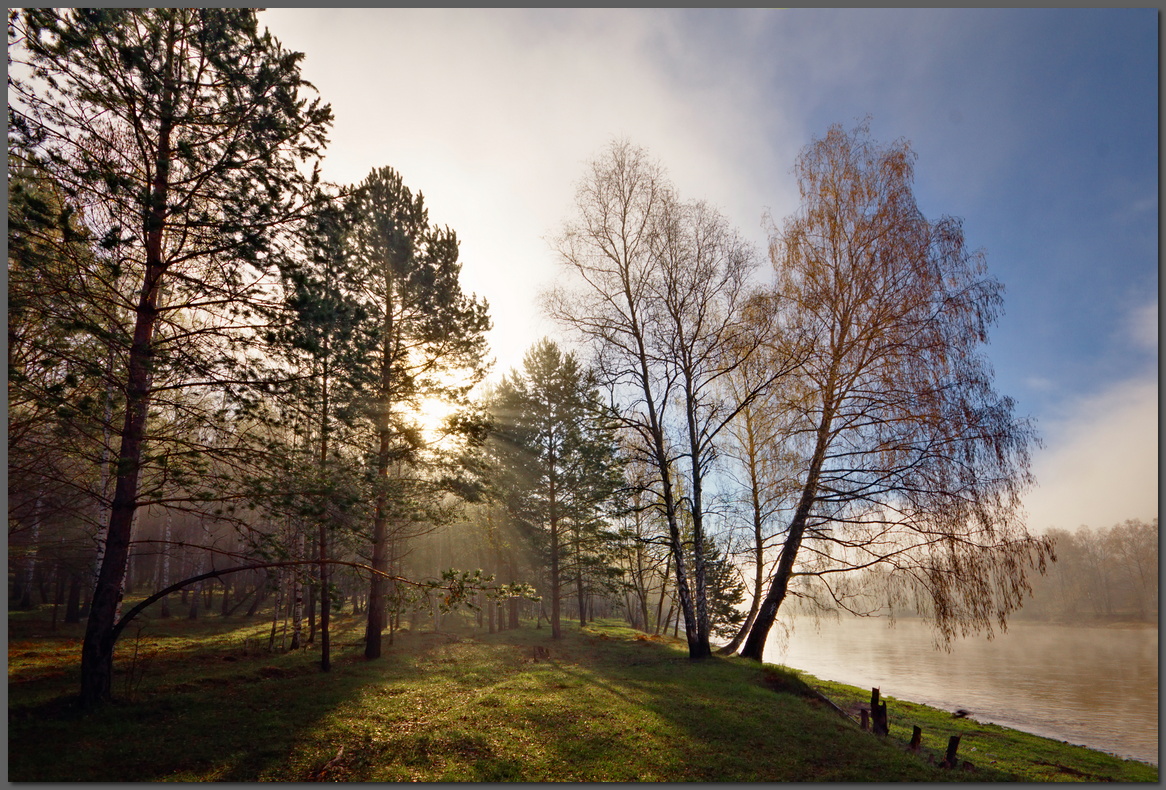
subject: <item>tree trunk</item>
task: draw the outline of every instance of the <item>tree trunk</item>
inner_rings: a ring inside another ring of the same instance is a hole
[[[381,343],[381,364],[376,421],[378,444],[376,478],[378,486],[375,501],[371,564],[374,572],[370,581],[365,646],[365,659],[374,659],[381,656],[381,633],[384,627],[386,580],[377,572],[384,572],[387,566],[387,544],[388,495],[387,488],[390,457],[390,411],[394,380],[393,373],[395,330],[394,318],[395,286],[392,262],[387,257],[382,261],[385,290],[384,316]]]
[[[580,628],[585,627],[587,620],[586,606],[584,584],[583,569],[580,546],[582,537],[577,534],[574,542],[576,571],[576,593],[578,601]]]
[[[310,582],[308,586],[307,603],[308,633],[307,640],[307,644],[313,644],[315,640],[316,630],[316,585]]]
[[[560,549],[556,494],[556,479],[552,472],[549,482],[551,557],[551,617],[552,639],[558,640],[562,638],[560,616],[561,592]],[[548,462],[549,468],[554,469],[555,460],[553,452]]]
[[[188,619],[193,620],[198,618],[201,599],[200,593],[202,586],[201,581],[198,586],[192,589],[190,597],[191,602],[188,614]],[[202,572],[201,562],[196,568],[195,576]]]
[[[172,535],[172,511],[167,508],[164,523],[164,531],[163,535],[164,545],[161,561],[159,589],[164,589],[170,585],[170,573],[171,551],[170,543]],[[169,596],[161,599],[160,617],[168,619],[171,615],[169,604]]]
[[[298,568],[292,570],[291,585],[292,583],[291,597],[292,635],[290,649],[297,650],[302,646],[303,616],[303,584]],[[294,559],[299,560],[304,557],[303,544],[303,534],[297,529],[293,537],[294,553]]]
[[[113,665],[113,631],[129,554],[130,537],[136,509],[141,456],[150,399],[153,352],[152,340],[157,321],[159,296],[164,272],[163,245],[169,187],[173,103],[172,64],[175,32],[172,25],[165,43],[164,86],[159,99],[159,130],[154,175],[148,209],[145,213],[145,274],[135,313],[135,324],[127,361],[126,404],[116,471],[116,481],[105,545],[105,550],[93,595],[82,650],[80,702],[85,707],[92,707],[111,698]]]
[[[55,570],[55,579],[51,625],[51,630],[56,631],[58,621],[59,607],[63,600],[64,596],[64,572],[62,567],[58,561]]]
[[[326,563],[329,555],[328,548],[328,528],[322,521],[319,527],[319,557],[320,561],[318,573],[320,584],[320,617],[321,671],[330,672],[330,615],[332,606],[329,586],[330,582]]]
[[[756,619],[740,655],[760,662],[769,630],[772,626],[779,608],[785,597],[798,551],[800,547],[811,509],[817,499],[820,476],[831,438],[834,411],[837,406],[835,399],[835,373],[839,363],[836,359],[828,376],[826,389],[823,395],[823,411],[816,433],[816,444],[798,506],[782,549],[776,572],[768,593],[758,612]]]
[[[517,629],[519,626],[519,611],[520,601],[516,598],[510,598],[507,603],[509,612],[509,629]],[[515,553],[511,552],[509,556],[509,561],[508,565],[509,573],[509,583],[513,584],[518,582],[517,558]]]
[[[220,579],[222,586],[222,600],[220,610],[220,615],[225,618],[230,612],[230,595],[232,587],[228,576]]]
[[[704,470],[701,460],[700,435],[696,422],[696,401],[694,396],[691,372],[685,364],[685,400],[689,443],[689,455],[692,482],[691,511],[693,534],[696,635],[696,653],[690,641],[690,658],[697,659],[711,656],[710,633],[707,596],[705,541],[703,517],[703,480]]]
[[[247,617],[254,616],[262,604],[270,594],[269,584],[270,578],[270,572],[265,571],[263,579],[258,583],[255,597],[246,614]]]
[[[80,610],[82,587],[80,575],[75,572],[70,573],[68,595],[67,594],[64,622],[68,624],[79,623],[81,619]]]
[[[32,609],[32,593],[38,549],[41,513],[41,497],[38,493],[34,502],[30,544],[23,565],[21,580],[20,609]]]
[[[386,569],[387,557],[387,494],[383,489],[387,479],[389,448],[389,432],[384,428],[380,433],[380,449],[378,465],[378,479],[382,489],[377,493],[373,528],[371,565],[374,571],[370,580],[365,639],[365,658],[370,660],[381,657],[381,636],[385,623],[385,603],[384,598],[386,593],[385,578],[378,571],[383,573]]]

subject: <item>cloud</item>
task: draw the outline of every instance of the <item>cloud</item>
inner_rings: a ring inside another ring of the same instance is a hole
[[[766,43],[741,34],[753,24],[754,14],[714,15],[703,28],[698,15],[669,11],[498,11],[375,9],[270,9],[259,18],[287,48],[306,53],[301,70],[333,107],[335,122],[323,168],[325,177],[341,183],[357,183],[374,167],[393,166],[411,188],[424,192],[432,221],[455,228],[461,241],[463,287],[489,300],[495,328],[491,335],[499,375],[518,363],[528,346],[556,328],[537,312],[538,294],[558,272],[549,243],[573,212],[574,188],[586,165],[612,138],[623,137],[645,148],[667,168],[684,198],[705,199],[722,210],[763,253],[762,211],[769,205],[780,218],[797,204],[791,181],[785,177],[800,140],[790,134],[775,142],[769,135],[785,127],[765,101],[762,84],[750,77],[750,54]]]
[[[1097,395],[1077,400],[1063,415],[1045,428],[1045,449],[1035,452],[1033,466],[1039,485],[1026,499],[1030,530],[1039,533],[1051,528],[1074,529],[1082,524],[1103,528],[1131,518],[1149,519],[1158,516],[1158,383],[1154,375],[1119,383]]]
[[[1131,311],[1127,321],[1127,331],[1129,337],[1137,347],[1153,353],[1157,352],[1158,346],[1159,324],[1157,299],[1154,302]]]

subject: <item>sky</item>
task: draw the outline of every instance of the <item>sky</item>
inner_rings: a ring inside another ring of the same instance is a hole
[[[902,10],[524,10],[270,9],[259,18],[287,48],[304,53],[301,69],[336,115],[322,174],[334,183],[359,183],[374,167],[391,166],[426,199],[431,221],[452,227],[461,239],[462,286],[490,302],[497,374],[511,370],[537,338],[562,334],[539,310],[539,294],[554,281],[558,263],[551,243],[573,214],[575,189],[587,163],[615,138],[643,147],[666,168],[683,199],[703,199],[720,209],[765,258],[768,216],[779,222],[798,208],[792,167],[798,151],[836,122],[850,128],[867,116],[876,141],[909,140],[917,156],[915,194],[924,215],[961,217],[969,245],[985,250],[990,273],[1005,285],[1005,310],[987,350],[1000,392],[1015,399],[1017,414],[1033,420],[1044,444],[1032,454],[1038,485],[1026,499],[1030,530],[1108,526],[1130,518],[1158,517],[1158,13],[1157,9]]]

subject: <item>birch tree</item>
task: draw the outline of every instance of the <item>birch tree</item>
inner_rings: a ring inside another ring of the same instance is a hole
[[[992,371],[981,349],[1002,306],[1002,286],[987,274],[982,253],[967,247],[959,220],[947,217],[929,222],[917,208],[912,189],[914,155],[905,141],[883,146],[870,139],[866,123],[849,132],[835,125],[801,152],[795,168],[803,205],[770,240],[777,280],[769,322],[780,324],[796,367],[783,408],[794,422],[787,443],[800,457],[796,504],[785,534],[779,564],[740,654],[760,661],[768,632],[795,578],[839,601],[851,571],[876,571],[932,619],[941,638],[1000,627],[1028,592],[1027,571],[1044,569],[1052,545],[1026,532],[1020,498],[1031,483],[1029,448],[1036,436],[1028,422],[1013,415],[1013,401],[994,392]]]
[[[729,397],[719,383],[760,347],[761,337],[747,329],[744,310],[754,294],[750,279],[756,265],[752,251],[719,213],[704,203],[681,201],[660,167],[644,151],[625,142],[615,142],[591,166],[576,192],[577,219],[567,224],[557,247],[567,278],[548,298],[548,311],[593,346],[599,378],[610,393],[620,424],[636,437],[630,444],[643,452],[655,475],[653,486],[669,532],[676,583],[691,658],[711,656],[705,565],[705,498],[719,437],[732,418],[784,371],[778,368],[740,401]],[[687,552],[680,524],[682,509],[692,524],[692,551]],[[680,498],[677,475],[684,475],[685,498]]]

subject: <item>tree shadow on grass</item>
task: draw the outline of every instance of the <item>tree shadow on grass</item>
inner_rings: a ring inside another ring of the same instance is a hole
[[[316,756],[328,754],[328,745],[313,738],[337,712],[385,683],[417,676],[413,662],[426,660],[447,640],[398,634],[396,644],[378,661],[365,661],[353,622],[334,632],[332,673],[318,671],[319,650],[279,654],[244,646],[243,639],[140,657],[136,667],[125,656],[125,645],[119,655],[114,681],[115,702],[93,711],[81,711],[75,703],[78,657],[70,652],[58,656],[61,672],[50,677],[9,684],[9,777],[11,781],[104,781],[217,780],[252,781],[263,778],[287,778],[298,769],[289,763],[303,761],[297,780],[312,772]],[[135,684],[133,671],[145,672]]]
[[[566,660],[554,663],[546,685],[568,689],[560,703],[521,713],[534,727],[556,734],[546,747],[554,755],[546,761],[571,767],[566,775],[551,778],[581,781],[809,781],[932,780],[950,778],[895,744],[877,741],[812,696],[796,678],[775,685],[771,669],[721,657],[693,663],[673,648],[644,640],[606,647],[602,659],[581,664]],[[1008,778],[990,772],[976,780]],[[625,757],[634,752],[639,762],[632,764]],[[628,711],[626,715],[611,716],[610,710]],[[605,704],[613,697],[619,704]],[[528,781],[544,777],[526,776]]]
[[[9,776],[12,781],[208,781],[387,781],[747,781],[933,779],[937,771],[893,745],[880,745],[836,714],[804,697],[767,688],[761,666],[718,658],[694,663],[672,646],[628,637],[573,631],[557,642],[530,628],[477,636],[400,632],[381,660],[364,661],[357,620],[335,630],[333,672],[323,675],[316,667],[318,651],[253,655],[240,639],[189,641],[182,650],[159,653],[136,688],[123,659],[118,682],[132,681],[133,697],[92,712],[82,712],[62,702],[76,688],[57,678],[10,685]],[[45,700],[45,689],[62,692]]]

